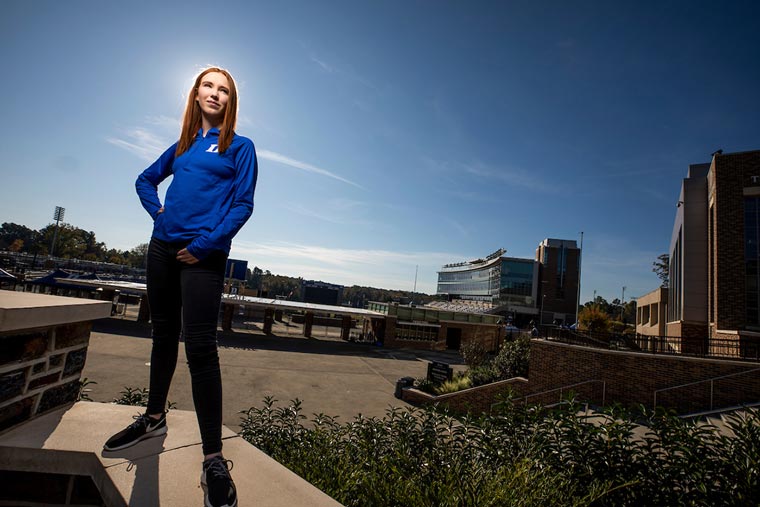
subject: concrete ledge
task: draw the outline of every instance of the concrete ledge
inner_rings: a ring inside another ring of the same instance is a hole
[[[12,429],[0,437],[0,469],[90,475],[108,504],[113,506],[132,505],[203,505],[203,494],[199,482],[203,457],[195,412],[172,410],[167,417],[169,431],[163,436],[147,440],[123,451],[106,452],[101,449],[107,438],[130,423],[133,415],[142,412],[143,408],[90,402],[79,402],[68,408],[59,409]],[[242,505],[265,505],[271,507],[291,507],[295,506],[336,507],[339,503],[266,455],[223,426],[224,455],[234,462],[233,476]],[[117,491],[119,498],[107,498]]]
[[[32,329],[93,320],[110,316],[112,303],[108,301],[102,301],[2,290],[0,294],[0,332],[14,331],[24,329]]]

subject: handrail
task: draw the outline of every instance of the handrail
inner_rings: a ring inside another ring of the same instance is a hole
[[[659,389],[654,391],[653,407],[657,407],[657,394],[666,391],[710,382],[710,406],[709,410],[713,410],[714,394],[714,381],[737,376],[760,371],[760,368],[753,369],[712,378],[680,385]]]
[[[595,379],[597,380],[589,380],[577,383],[556,388],[538,393],[534,393],[523,397],[523,401],[526,405],[528,398],[548,394],[558,390],[560,394],[559,397],[560,402],[562,399],[562,394],[563,390],[572,388],[589,383],[602,382],[602,405],[606,404],[605,403],[606,395],[606,381]]]

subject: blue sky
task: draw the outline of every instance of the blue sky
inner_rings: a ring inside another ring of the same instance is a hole
[[[54,205],[66,207],[66,222],[94,232],[110,247],[129,249],[150,239],[151,222],[134,193],[134,178],[177,137],[185,96],[197,71],[210,63],[228,68],[237,79],[241,97],[238,132],[254,140],[260,158],[254,215],[234,241],[231,255],[273,272],[332,282],[411,290],[418,265],[417,290],[432,293],[441,264],[482,257],[503,246],[511,257],[532,257],[539,242],[547,237],[577,240],[584,231],[582,302],[596,293],[612,301],[626,285],[626,299],[643,294],[659,285],[650,264],[667,250],[681,181],[690,163],[708,162],[713,151],[760,150],[760,5],[756,2],[361,2],[120,2],[52,1],[14,2],[4,6],[0,29],[5,95],[0,133],[1,163],[0,220],[41,228],[51,222]]]

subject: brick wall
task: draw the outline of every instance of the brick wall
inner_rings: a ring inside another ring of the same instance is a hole
[[[481,344],[488,352],[497,352],[504,338],[504,331],[501,326],[490,324],[443,321],[439,322],[439,327],[437,340],[422,340],[396,339],[396,331],[397,317],[387,316],[385,320],[384,346],[388,348],[409,348],[421,350],[447,350],[447,334],[449,328],[456,328],[461,330],[461,343],[476,342]]]
[[[643,405],[653,407],[655,390],[663,389],[728,375],[733,376],[714,382],[712,389],[712,407],[725,407],[760,401],[760,371],[745,373],[760,368],[760,364],[734,361],[682,357],[607,350],[563,344],[541,340],[532,340],[528,380],[516,379],[470,389],[442,396],[434,397],[412,390],[404,390],[403,399],[410,403],[443,403],[455,411],[468,407],[486,411],[509,386],[524,396],[548,391],[588,381],[604,381],[604,393],[600,392],[602,382],[591,382],[573,388],[580,398],[599,404],[603,394],[606,404],[617,402],[627,406]],[[682,413],[711,409],[710,384],[701,384],[658,393],[657,404],[670,407]],[[532,403],[555,403],[559,398],[559,391],[529,398]]]
[[[0,334],[0,431],[40,414],[76,400],[79,390],[79,381],[85,362],[91,327],[91,323],[85,322]]]
[[[452,413],[483,412],[490,412],[492,405],[497,402],[510,390],[517,396],[523,396],[527,394],[526,389],[529,383],[527,379],[517,377],[515,378],[444,395],[436,396],[414,389],[402,389],[402,399],[408,403],[419,406],[436,404],[441,407],[448,408]]]
[[[715,305],[717,330],[734,330],[743,328],[746,318],[744,255],[744,188],[756,190],[759,184],[752,181],[752,176],[760,176],[760,151],[747,152],[715,156],[711,169],[714,185],[709,196],[714,205],[714,225],[712,237],[714,281],[711,303]]]

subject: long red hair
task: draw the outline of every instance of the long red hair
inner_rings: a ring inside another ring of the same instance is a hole
[[[211,72],[217,72],[222,74],[227,78],[229,85],[229,95],[222,124],[219,129],[218,152],[223,153],[231,144],[236,126],[238,106],[238,96],[235,81],[227,70],[216,67],[209,67],[199,73],[192,88],[189,92],[180,136],[175,154],[177,158],[191,146],[202,124],[201,110],[196,98],[203,76]]]

